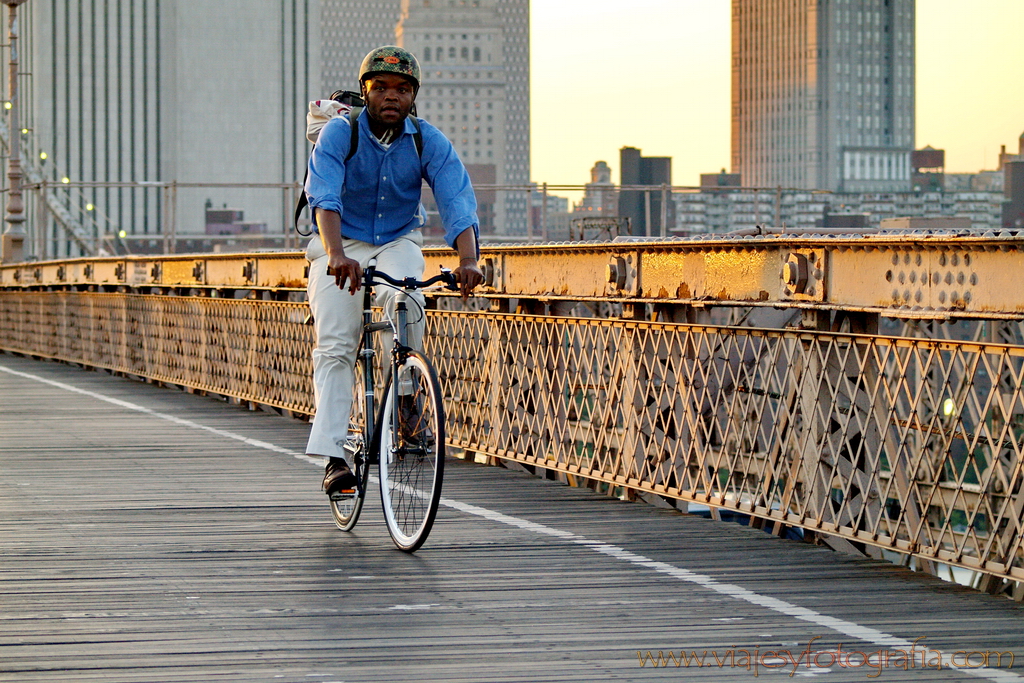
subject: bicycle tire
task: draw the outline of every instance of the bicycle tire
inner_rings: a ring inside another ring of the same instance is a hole
[[[370,465],[367,446],[370,440],[366,435],[365,406],[361,362],[354,365],[353,400],[350,415],[348,442],[345,447],[348,464],[357,477],[357,489],[355,495],[329,499],[333,519],[337,527],[343,531],[350,531],[358,522],[364,503],[369,480]]]
[[[440,385],[429,361],[419,352],[411,351],[389,380],[385,392],[377,428],[376,450],[379,456],[380,489],[386,525],[394,543],[399,549],[411,553],[421,547],[429,534],[436,515],[442,487],[445,453],[444,415]],[[391,388],[396,379],[400,382],[400,391],[410,391],[396,401]],[[409,404],[418,407],[419,419],[410,419]],[[395,432],[396,416],[399,423],[399,431]]]

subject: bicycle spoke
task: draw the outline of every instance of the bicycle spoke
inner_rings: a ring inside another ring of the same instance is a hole
[[[399,370],[397,379],[400,396],[395,396],[390,384],[381,418],[381,492],[389,531],[398,547],[411,552],[421,545],[429,532],[436,512],[440,491],[444,452],[443,417],[439,388],[435,375],[423,356],[413,352]]]

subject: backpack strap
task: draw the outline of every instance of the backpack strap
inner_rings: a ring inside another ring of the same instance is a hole
[[[345,159],[346,164],[355,154],[358,148],[359,135],[359,131],[357,119],[363,108],[361,107],[354,107],[348,112],[348,116],[350,123],[351,134],[350,143],[350,149]]]
[[[294,212],[293,225],[297,233],[304,237],[312,235],[313,231],[311,227],[309,232],[303,233],[299,227],[299,222],[302,212],[308,205],[308,199],[304,190],[304,187],[308,178],[308,162],[307,164],[302,184]]]
[[[357,119],[363,107],[353,107],[348,114],[351,130],[350,149],[345,159],[346,164],[355,154],[358,148],[359,133]],[[415,129],[413,136],[417,154],[421,161],[421,175],[423,174],[422,159],[424,144],[420,120],[415,116],[409,115]],[[309,236],[314,232],[304,233],[299,230],[298,225],[302,212],[308,205],[308,199],[303,188],[300,192],[294,214],[294,225],[297,232],[303,236]],[[305,186],[309,171],[307,165],[302,185]]]
[[[424,145],[422,131],[419,119],[415,116],[409,116],[415,128],[414,137],[414,141],[418,156],[421,160],[421,168],[422,164],[423,149]]]

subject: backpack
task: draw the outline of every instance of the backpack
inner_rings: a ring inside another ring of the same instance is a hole
[[[365,103],[361,96],[351,91],[335,91],[327,101],[317,100],[310,103],[307,118],[307,138],[315,144],[321,130],[330,119],[345,115],[349,118],[351,133],[350,148],[345,159],[345,164],[354,156],[358,148],[359,134],[357,118],[365,107]],[[303,189],[300,193],[294,213],[294,227],[301,236],[310,236],[313,232],[303,233],[297,225],[302,212],[308,205],[308,199]],[[423,145],[423,137],[419,120],[415,115],[415,104],[409,117],[415,127],[414,140],[418,156],[422,159]],[[303,188],[308,177],[308,164],[302,181]]]

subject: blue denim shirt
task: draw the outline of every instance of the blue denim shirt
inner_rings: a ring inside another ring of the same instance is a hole
[[[357,119],[360,137],[356,154],[345,164],[351,141],[351,125],[347,116],[333,119],[322,129],[309,161],[309,171],[305,189],[310,206],[340,213],[343,236],[378,245],[385,244],[424,225],[425,213],[420,203],[422,179],[426,179],[433,192],[444,228],[446,242],[454,247],[456,237],[469,227],[478,232],[477,204],[468,173],[451,143],[438,129],[420,119],[423,142],[422,159],[417,152],[414,137],[415,125],[407,119],[402,134],[385,148],[369,130],[368,113],[364,110]]]

